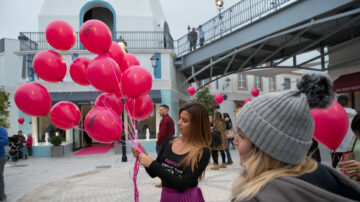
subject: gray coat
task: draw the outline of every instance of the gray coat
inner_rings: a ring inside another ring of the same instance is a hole
[[[336,194],[309,183],[301,179],[294,177],[280,177],[273,180],[267,184],[265,186],[255,197],[247,202],[347,202],[360,201],[360,191],[360,186],[348,178],[337,171],[331,168],[326,167],[330,174],[335,178],[338,183],[338,185],[347,190],[351,190],[351,192],[357,194],[359,197],[357,200],[352,200],[341,195]]]

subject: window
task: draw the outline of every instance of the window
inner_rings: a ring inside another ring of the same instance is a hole
[[[247,89],[247,79],[245,74],[241,73],[242,74],[238,74],[238,89],[241,90]]]
[[[289,78],[284,78],[284,84],[283,82],[284,90],[292,89],[291,88],[291,79]]]
[[[255,76],[254,79],[254,87],[260,89],[258,90],[262,90],[262,85],[263,87],[262,82],[262,77],[260,76]]]
[[[269,91],[276,91],[276,87],[277,89],[276,84],[276,78],[274,75],[273,77],[269,77]]]

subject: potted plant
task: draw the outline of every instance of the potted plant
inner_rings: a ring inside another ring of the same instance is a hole
[[[51,157],[60,157],[64,156],[64,150],[62,145],[61,147],[62,140],[61,136],[54,136],[50,138],[50,141],[53,146],[51,148]]]

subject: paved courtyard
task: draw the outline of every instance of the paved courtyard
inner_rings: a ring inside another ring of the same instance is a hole
[[[128,162],[121,162],[121,155],[115,155],[113,149],[106,154],[99,155],[71,156],[60,158],[37,158],[19,161],[15,163],[9,162],[6,164],[4,173],[5,181],[5,191],[8,197],[8,201],[22,201],[26,202],[55,201],[134,201],[133,195],[134,191],[132,180],[129,174],[133,167],[135,159],[128,152]],[[210,170],[212,163],[207,168],[205,178],[199,185],[207,202],[229,201],[230,192],[233,182],[240,172],[239,157],[236,150],[230,150],[233,158],[234,164],[225,169],[221,169],[217,171]],[[153,186],[161,181],[157,178],[150,178],[142,167],[138,175],[138,189],[141,202],[159,202],[162,190]],[[150,153],[150,156],[155,157],[156,153]]]

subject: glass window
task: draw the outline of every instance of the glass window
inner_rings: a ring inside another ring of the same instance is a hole
[[[146,119],[138,122],[138,121],[135,122],[136,126],[135,126],[138,132],[138,139],[146,139],[146,134],[149,133],[149,139],[156,139],[156,117],[155,106],[154,104],[154,109],[150,116]],[[132,132],[129,133],[132,134],[133,134],[132,130],[133,130],[131,126],[128,127],[131,127],[127,130]],[[131,122],[131,121],[129,117],[128,118],[128,123],[130,126]]]
[[[242,73],[239,73],[238,76],[238,89],[247,89],[247,86],[246,75]]]
[[[283,83],[284,87],[284,90],[291,89],[291,79],[289,78],[285,78],[284,81],[284,85]]]
[[[58,128],[52,124],[51,119],[48,117],[39,117],[38,120],[38,142],[46,142],[46,137],[47,139],[47,141],[50,142],[48,138],[53,136],[57,135],[61,136],[63,141],[66,141],[66,131],[62,129]]]
[[[272,91],[276,91],[276,79],[274,75],[273,77],[269,77],[269,90]]]
[[[258,90],[262,90],[262,85],[263,87],[262,83],[262,79],[261,76],[255,76],[254,79],[254,87],[260,89]]]

